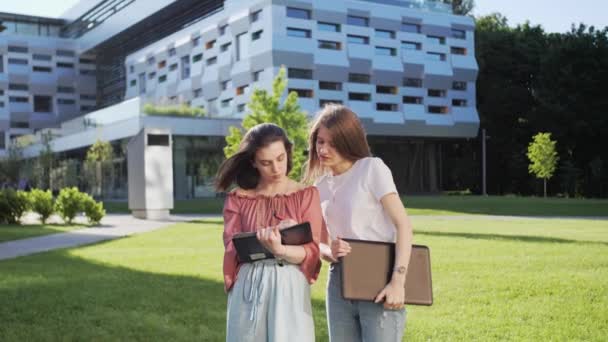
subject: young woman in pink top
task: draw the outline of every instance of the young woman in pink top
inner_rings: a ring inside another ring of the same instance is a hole
[[[218,189],[225,192],[235,183],[237,188],[228,193],[224,206],[224,228],[223,239],[225,247],[223,267],[225,289],[228,294],[226,341],[315,341],[310,294],[310,284],[316,280],[320,269],[319,242],[323,222],[318,191],[314,186],[307,187],[288,178],[292,165],[292,146],[283,129],[273,124],[260,124],[250,129],[244,137],[238,152],[224,162],[219,169],[216,180]],[[239,263],[232,239],[233,235],[241,232],[257,232],[257,238],[276,258],[249,263]],[[279,228],[303,222],[310,222],[314,241],[300,246],[281,245]]]
[[[327,105],[320,112],[312,128],[309,139],[309,153],[306,181],[314,181],[319,191],[323,213],[329,236],[325,233],[321,243],[321,253],[324,260],[331,262],[326,299],[330,342],[380,341],[389,342],[401,341],[405,326],[404,289],[405,277],[411,251],[412,228],[396,189],[390,169],[378,158],[372,158],[364,130],[357,116],[349,108],[339,105]],[[392,242],[396,242],[396,255],[392,279],[372,302],[343,299],[341,293],[342,282],[339,258],[350,253],[350,245],[341,238]]]

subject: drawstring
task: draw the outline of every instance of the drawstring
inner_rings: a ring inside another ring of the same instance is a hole
[[[387,316],[387,312],[385,311],[383,311],[382,317],[380,321],[380,327],[383,328],[384,328],[384,323],[386,319]]]
[[[264,263],[253,262],[249,270],[246,277],[245,286],[243,292],[243,298],[245,302],[249,303],[253,303],[252,308],[250,315],[250,320],[254,321],[256,319],[257,309],[258,305],[261,304],[261,294],[263,290],[263,283],[262,281],[265,267]],[[246,287],[249,286],[249,289]]]

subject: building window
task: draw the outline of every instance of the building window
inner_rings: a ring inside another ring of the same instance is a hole
[[[206,65],[208,66],[213,65],[217,63],[217,57],[213,57],[208,59],[207,58]]]
[[[406,104],[422,104],[423,102],[423,101],[422,97],[412,96],[403,96],[402,102]]]
[[[232,104],[233,99],[231,98],[227,98],[229,99],[225,99],[221,101],[221,107],[224,108],[230,107]]]
[[[368,93],[362,93],[352,92],[348,94],[349,96],[349,100],[352,101],[370,101],[371,97],[372,96]]]
[[[389,103],[377,103],[376,105],[376,109],[379,111],[396,111],[398,110],[398,106],[397,104]]]
[[[147,60],[147,64],[149,65],[153,65],[155,62],[155,57],[149,57]]]
[[[319,81],[319,89],[326,90],[342,91],[342,83],[336,82],[323,81]]]
[[[156,77],[156,72],[152,72],[148,74],[148,79],[152,79]]]
[[[169,71],[175,71],[177,68],[177,63],[174,63],[169,66]]]
[[[29,99],[28,97],[12,96],[10,97],[9,98],[9,102],[14,103],[29,103]]]
[[[29,88],[27,84],[21,84],[13,83],[9,83],[8,89],[10,90],[27,91]]]
[[[451,53],[457,55],[466,55],[466,48],[460,47],[451,47]]]
[[[244,86],[237,87],[236,90],[236,96],[245,94],[248,90],[249,89],[249,85],[242,85]]]
[[[10,128],[17,129],[26,129],[30,127],[29,122],[17,122],[11,121],[10,126]]]
[[[168,55],[171,56],[177,55],[176,54],[176,49],[174,48],[170,48],[168,51]]]
[[[364,36],[352,35],[347,35],[347,41],[348,43],[357,44],[369,44],[369,38]]]
[[[231,42],[227,42],[229,43],[222,44],[220,47],[220,52],[226,52],[229,48],[231,46]]]
[[[165,67],[166,65],[166,60],[163,60],[159,62],[158,65],[158,69],[161,69]]]
[[[253,33],[252,32],[251,39],[253,41],[255,41],[261,38],[261,37],[263,30],[258,30],[260,31],[257,31]]]
[[[349,82],[354,83],[370,83],[370,75],[366,74],[353,73],[349,73]]]
[[[3,101],[0,101],[0,108],[4,108],[5,105]]]
[[[202,54],[196,54],[198,55],[194,55],[192,59],[193,63],[195,63],[201,61],[203,56]]]
[[[405,87],[420,88],[422,87],[422,79],[412,78],[404,78],[403,82],[403,86]]]
[[[58,68],[74,68],[74,64],[72,63],[64,63],[60,62],[56,63],[56,65]]]
[[[159,76],[158,81],[158,83],[162,83],[166,81],[167,77],[166,75],[161,75],[163,76]]]
[[[192,47],[196,47],[200,45],[200,37],[194,37],[196,38],[192,38]]]
[[[376,93],[383,94],[397,94],[397,87],[391,86],[385,86],[380,85],[376,86]]]
[[[406,32],[416,33],[420,33],[420,26],[419,24],[409,23],[405,23],[405,22],[401,24],[401,31]]]
[[[242,55],[246,56],[247,55],[243,52],[246,52],[246,47],[243,43],[245,35],[245,33],[242,33],[236,36],[236,48],[235,59],[236,61],[240,61]]]
[[[246,105],[247,104],[242,103],[238,105],[237,108],[237,112],[239,112],[240,113],[245,111]]]
[[[319,40],[318,43],[318,48],[322,49],[337,50],[341,50],[341,44],[338,42],[331,41]]]
[[[341,32],[341,28],[339,24],[330,23],[326,22],[318,22],[318,30],[322,31],[337,32]]]
[[[20,46],[15,46],[9,45],[8,48],[8,52],[23,53],[28,53],[29,50],[28,47]]]
[[[216,40],[212,40],[208,42],[207,42],[205,46],[206,49],[212,49],[214,46],[216,42]]]
[[[3,59],[3,55],[0,55],[0,73],[3,73],[4,65]]]
[[[439,61],[445,61],[446,59],[446,55],[442,53],[431,52],[427,52],[427,54],[426,56],[428,60]]]
[[[146,91],[146,80],[145,73],[141,73],[138,75],[139,85],[139,94],[144,94]]]
[[[428,106],[427,112],[434,114],[447,114],[448,112],[448,108],[443,106]]]
[[[394,39],[395,37],[395,33],[394,31],[386,30],[376,29],[375,34],[375,36],[379,38]]]
[[[0,149],[6,149],[6,145],[5,141],[6,137],[5,138],[5,133],[4,131],[0,131]],[[4,103],[2,102],[0,102],[0,108],[4,107]]]
[[[301,79],[312,79],[312,70],[308,69],[290,68],[288,68],[288,78]]]
[[[231,81],[229,80],[225,80],[227,81],[222,81],[220,85],[221,85],[221,90],[226,90],[231,87]]]
[[[340,100],[336,100],[323,99],[319,100],[319,107],[323,107],[327,105],[334,104],[342,104],[344,103]]]
[[[257,22],[261,17],[262,10],[258,10],[250,14],[250,20],[253,24],[253,22]]]
[[[430,43],[442,45],[446,44],[445,43],[445,37],[437,36],[433,36],[429,35],[428,37],[427,35],[427,41]]]
[[[309,89],[303,89],[289,88],[288,91],[288,93],[294,92],[297,94],[299,98],[312,98],[313,96],[313,91]]]
[[[57,92],[60,93],[75,93],[75,89],[74,87],[66,86],[58,86],[57,88]]]
[[[182,56],[181,59],[181,79],[184,80],[190,77],[190,70],[191,72],[190,65],[190,56]]]
[[[455,90],[466,90],[467,88],[467,82],[461,81],[453,81],[452,85],[452,89]]]
[[[80,69],[80,74],[82,75],[91,76],[95,76],[96,72],[97,71],[93,70]]]
[[[94,94],[81,94],[80,97],[81,100],[91,101],[95,101],[96,99],[96,95]]]
[[[254,82],[255,82],[259,81],[261,74],[263,71],[264,70],[260,70],[253,72],[253,76],[252,77]]]
[[[228,26],[229,25],[223,25],[218,28],[219,34],[219,36],[223,36],[226,32],[226,30]]]
[[[49,96],[33,95],[34,108],[34,112],[42,112],[46,113],[48,112],[52,112],[52,98],[53,97]]]
[[[84,64],[94,64],[95,62],[95,60],[88,58],[80,58],[79,61],[79,63]],[[133,67],[132,65],[131,67]]]
[[[467,100],[465,99],[453,99],[452,101],[452,105],[458,107],[466,107],[467,105]]]
[[[310,38],[311,36],[311,32],[310,30],[294,28],[289,28],[288,26],[287,31],[287,36],[305,38]]]
[[[134,73],[135,69],[133,65],[129,65],[129,71],[130,75],[132,73]]]
[[[203,94],[202,88],[198,88],[193,91],[193,96],[196,98],[198,98],[202,96]]]
[[[445,90],[437,89],[428,89],[427,94],[430,97],[444,97],[446,96],[446,92]]]
[[[80,107],[81,111],[82,112],[86,113],[95,110],[95,106],[88,105],[84,105]]]
[[[51,61],[52,57],[51,55],[41,54],[33,54],[32,59],[33,57],[33,60],[47,61]]]
[[[13,58],[8,58],[8,64],[11,65],[28,65],[28,61],[27,59]]]
[[[303,9],[292,7],[287,7],[286,9],[287,13],[287,17],[302,19],[310,19],[310,10]]]
[[[347,24],[355,26],[361,26],[365,27],[369,26],[369,19],[365,17],[349,15],[348,17],[347,15]]]
[[[58,106],[59,105],[73,105],[75,104],[75,100],[73,99],[57,99]]]
[[[385,47],[381,47],[377,46],[376,45],[375,50],[376,55],[385,56],[396,56],[396,50],[395,48]]]
[[[401,44],[401,48],[404,50],[421,50],[421,43],[415,42],[406,41],[402,41]]]
[[[57,56],[69,57],[73,57],[75,56],[75,52],[70,50],[57,50],[56,53]]]
[[[456,29],[452,29],[451,32],[451,37],[457,39],[466,39],[466,32],[463,30]]]

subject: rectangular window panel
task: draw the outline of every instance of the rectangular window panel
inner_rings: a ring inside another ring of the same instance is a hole
[[[321,81],[319,83],[319,89],[326,90],[342,91],[342,83],[337,82]]]
[[[368,93],[360,93],[352,92],[350,93],[349,94],[349,100],[352,101],[370,101],[371,97],[372,96]]]
[[[354,83],[370,83],[370,75],[367,74],[351,73],[349,75],[349,82]]]
[[[294,28],[287,28],[287,36],[293,37],[306,38],[310,38],[311,36],[311,32],[310,30]]]
[[[347,41],[348,43],[357,44],[369,44],[369,38],[364,36],[352,35],[347,35]]]
[[[340,32],[341,30],[341,28],[339,24],[330,23],[326,22],[318,22],[318,30],[322,31],[335,32]]]
[[[292,7],[287,7],[286,10],[287,17],[302,19],[310,19],[310,12],[309,10]]]
[[[307,69],[289,68],[288,69],[288,78],[301,79],[312,79],[312,70]]]
[[[355,26],[361,26],[365,27],[369,26],[369,19],[365,17],[349,15],[347,18],[347,24]]]

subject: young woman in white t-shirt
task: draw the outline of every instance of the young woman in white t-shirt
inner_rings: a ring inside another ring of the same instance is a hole
[[[391,171],[380,158],[372,158],[363,127],[355,114],[346,106],[331,104],[324,107],[318,115],[309,135],[309,155],[305,178],[309,182],[315,182],[320,194],[321,205],[327,228],[320,245],[322,259],[331,263],[327,291],[327,314],[331,342],[350,341],[401,341],[405,329],[404,284],[411,251],[412,237],[412,228],[395,186]],[[396,242],[396,256],[392,279],[377,296],[375,302],[344,300],[341,294],[341,278],[339,258],[350,253],[350,245],[341,238]]]

